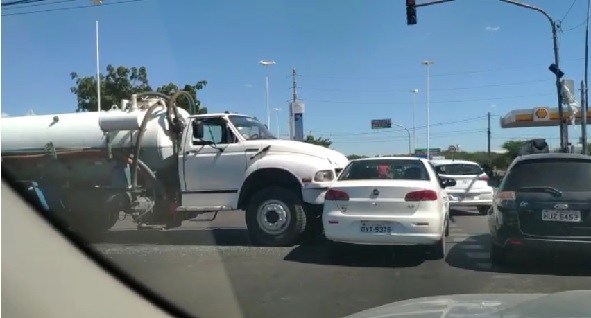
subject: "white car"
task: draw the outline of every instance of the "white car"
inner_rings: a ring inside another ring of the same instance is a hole
[[[478,163],[472,161],[444,159],[446,160],[431,160],[431,163],[440,177],[456,180],[456,185],[451,187],[445,188],[448,194],[451,207],[460,206],[476,206],[480,214],[487,214],[492,204],[494,193],[493,188],[488,184],[489,178]]]
[[[433,168],[426,159],[407,157],[378,157],[352,160],[325,194],[325,202],[323,212],[323,223],[326,239],[335,242],[366,245],[415,245],[428,246],[431,253],[435,258],[443,258],[445,254],[445,238],[449,231],[449,211],[448,198],[444,188],[453,184],[454,180],[440,179]]]

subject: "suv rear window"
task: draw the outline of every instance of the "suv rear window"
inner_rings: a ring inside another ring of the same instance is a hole
[[[505,182],[501,187],[504,191],[514,191],[523,187],[548,186],[563,191],[591,191],[591,160],[565,159],[544,159],[542,160],[531,160],[522,162],[515,165],[507,174]]]
[[[439,165],[435,167],[437,173],[447,175],[479,175],[483,173],[483,169],[479,165],[473,164],[446,164],[442,165]]]

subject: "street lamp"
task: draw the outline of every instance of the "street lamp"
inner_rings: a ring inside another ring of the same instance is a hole
[[[411,149],[411,135],[409,130],[405,127],[401,125],[395,123],[391,123],[391,125],[399,127],[403,129],[407,132],[408,136],[408,148],[409,156],[413,155],[412,154]]]
[[[413,99],[412,119],[412,130],[413,148],[412,146],[413,152],[416,151],[416,130],[415,117],[416,99],[416,95],[417,95],[419,91],[418,89],[414,89],[410,91],[412,93]]]
[[[273,108],[273,112],[274,110],[276,114],[276,128],[277,132],[276,133],[276,137],[279,138],[280,132],[279,122],[279,118],[278,114],[280,110],[281,112],[281,108]]]
[[[427,124],[427,159],[430,159],[430,65],[434,64],[434,62],[432,61],[426,60],[421,63],[426,66],[427,70],[426,88],[426,92]]]
[[[258,63],[264,66],[266,70],[265,83],[266,81],[266,100],[267,120],[267,127],[270,127],[270,120],[269,99],[269,74],[268,67],[277,63],[274,61],[268,61],[262,60]]]

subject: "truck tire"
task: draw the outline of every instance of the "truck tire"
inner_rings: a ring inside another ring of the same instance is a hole
[[[269,187],[259,191],[253,196],[248,205],[245,215],[247,227],[251,243],[260,246],[291,246],[297,243],[301,239],[306,227],[306,216],[302,201],[296,193],[289,189],[278,187]]]

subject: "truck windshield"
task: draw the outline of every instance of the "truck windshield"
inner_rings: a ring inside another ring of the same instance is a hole
[[[254,118],[250,117],[242,116],[228,116],[231,122],[238,130],[246,140],[267,139],[278,139],[271,134],[267,127]]]

